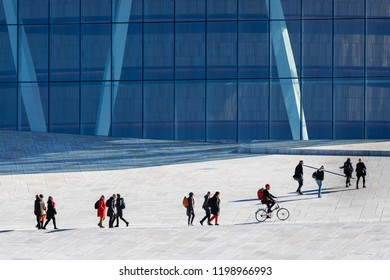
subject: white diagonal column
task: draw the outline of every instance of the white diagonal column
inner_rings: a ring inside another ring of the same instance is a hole
[[[24,27],[23,25],[19,25],[19,37],[20,55],[19,57],[20,61],[18,69],[17,50],[17,43],[11,38],[17,35],[12,27],[8,24],[8,30],[15,67],[19,72],[19,76],[29,82],[27,86],[23,86],[19,88],[24,105],[31,131],[47,132],[47,129],[40,95],[39,86],[37,80],[35,68]],[[9,24],[17,22],[17,13],[16,0],[2,0],[7,23]],[[18,110],[20,111],[21,107],[19,106]]]
[[[132,5],[132,0],[119,0],[116,12],[116,22],[121,22],[121,24],[113,24],[112,45],[108,52],[104,75],[104,81],[110,80],[111,66],[111,48],[112,48],[113,68],[114,66],[112,80],[119,81],[121,75],[126,44],[128,28]],[[108,136],[111,124],[111,110],[113,106],[110,103],[115,104],[117,93],[119,86],[119,82],[114,82],[112,89],[112,100],[111,97],[111,88],[104,86],[105,81],[103,84],[99,104],[95,134],[98,135]]]
[[[303,109],[301,111],[301,95],[297,70],[293,54],[288,32],[282,7],[280,0],[266,0],[267,5],[271,21],[270,33],[278,74],[280,78],[280,83],[291,130],[292,134],[294,140],[300,140],[302,135],[302,140],[308,140],[308,134]]]

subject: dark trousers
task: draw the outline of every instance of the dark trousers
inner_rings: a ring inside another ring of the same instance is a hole
[[[365,187],[365,175],[357,175],[357,179],[356,186],[357,188],[360,180],[360,177],[362,177],[363,187]]]
[[[115,221],[116,217],[117,216],[113,214],[113,215],[110,216],[109,221],[109,227],[112,228],[113,228],[113,225]]]
[[[189,216],[188,214],[188,224],[192,224],[195,217],[195,216],[194,212],[191,212]]]
[[[267,200],[265,204],[267,205],[267,213],[270,213],[271,211],[272,206],[276,205],[275,204],[275,201],[271,200]]]
[[[346,187],[348,187],[350,183],[350,181],[352,174],[351,172],[345,172],[346,178]]]
[[[128,225],[128,222],[124,219],[122,215],[118,215],[116,218],[116,227],[119,227],[119,219],[120,219],[125,222],[126,225]]]
[[[207,218],[208,223],[210,223],[210,219],[211,215],[210,208],[206,207],[208,208],[204,209],[206,214],[204,218],[199,222],[203,223]]]
[[[299,179],[298,182],[299,183],[297,191],[299,193],[301,193],[301,188],[303,185],[303,179]]]
[[[41,223],[40,219],[40,215],[36,215],[37,225],[35,226],[39,229],[43,228],[43,220]]]
[[[46,228],[47,224],[52,220],[53,220],[54,229],[58,228],[56,226],[56,220],[54,216],[52,217],[47,219],[43,227],[44,228]]]

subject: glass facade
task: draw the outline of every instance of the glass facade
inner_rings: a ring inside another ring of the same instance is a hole
[[[254,140],[359,139],[390,139],[390,2],[386,0],[98,0],[0,0],[0,129],[177,140],[232,142],[245,142]]]

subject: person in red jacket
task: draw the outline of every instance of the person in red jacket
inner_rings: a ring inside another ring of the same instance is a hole
[[[106,215],[106,207],[105,198],[103,194],[97,202],[97,215],[100,219],[98,225],[100,228],[104,228],[103,223],[105,219]]]

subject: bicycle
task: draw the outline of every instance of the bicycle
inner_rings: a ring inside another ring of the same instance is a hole
[[[267,213],[267,208],[263,209],[264,208],[260,208],[255,212],[255,216],[258,222],[262,222],[266,220],[267,218],[271,218],[272,216],[272,212],[276,211],[276,216],[277,216],[279,220],[283,221],[289,218],[290,215],[288,210],[285,208],[279,206],[278,202],[276,202],[273,210],[272,208],[270,213]]]

